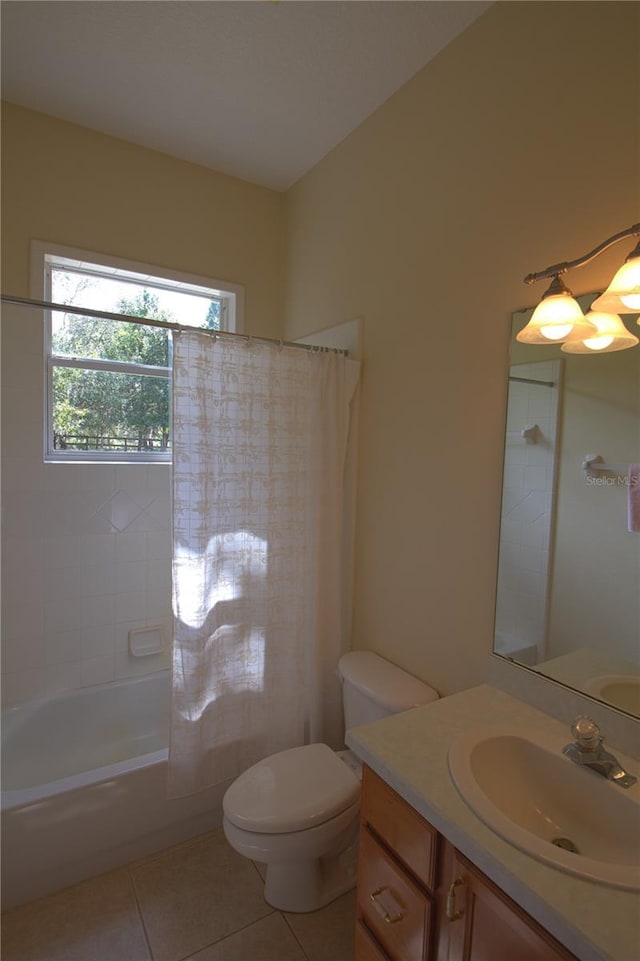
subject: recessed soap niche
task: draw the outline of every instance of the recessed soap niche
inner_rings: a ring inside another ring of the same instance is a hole
[[[164,632],[162,626],[146,626],[146,627],[129,630],[128,634],[130,655],[134,657],[142,657],[160,654],[164,651]]]

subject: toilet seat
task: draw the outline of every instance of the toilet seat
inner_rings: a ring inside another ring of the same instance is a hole
[[[327,822],[359,801],[360,786],[355,775],[339,756],[326,745],[318,743],[283,751],[262,760],[240,775],[227,791],[223,801],[224,816],[237,828],[257,833],[274,834],[299,831]]]

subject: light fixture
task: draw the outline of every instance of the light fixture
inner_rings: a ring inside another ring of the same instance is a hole
[[[619,318],[607,322],[606,330],[603,318],[597,324],[591,312],[584,316],[579,305],[562,280],[562,275],[589,262],[611,246],[624,238],[640,236],[640,224],[636,224],[604,241],[587,254],[573,261],[553,265],[539,272],[527,275],[523,281],[530,285],[543,278],[553,278],[552,282],[525,328],[516,335],[518,341],[531,344],[561,343],[579,345],[586,342],[585,351],[580,347],[566,352],[585,353],[595,350],[621,350],[635,345],[639,340],[628,332]],[[591,309],[597,314],[635,313],[640,310],[640,242],[614,277],[607,291],[595,300]],[[611,337],[607,343],[602,339]]]
[[[533,314],[529,322],[516,336],[517,341],[530,344],[542,344],[557,343],[569,340],[579,340],[597,333],[597,328],[586,320],[580,306],[562,280],[559,275],[555,275],[551,284]]]
[[[595,310],[617,313],[633,313],[640,312],[640,241],[628,256],[623,265],[614,276],[606,291],[592,305]]]
[[[572,342],[566,341],[561,347],[562,352],[581,354],[612,352],[626,349],[635,346],[639,341],[638,337],[629,332],[618,315],[596,311],[592,309],[587,313],[586,318],[596,329],[596,335]]]

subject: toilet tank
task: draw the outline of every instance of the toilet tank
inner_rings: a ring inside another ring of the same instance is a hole
[[[341,656],[338,667],[338,673],[342,683],[345,726],[346,730],[430,702],[440,697],[434,689],[373,652],[367,651],[353,651]]]

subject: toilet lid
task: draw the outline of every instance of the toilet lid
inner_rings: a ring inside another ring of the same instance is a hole
[[[318,743],[279,752],[257,763],[240,775],[227,791],[223,800],[224,815],[238,828],[259,833],[283,833],[304,829],[327,821],[358,801],[360,790],[358,781],[353,773],[327,745]]]

